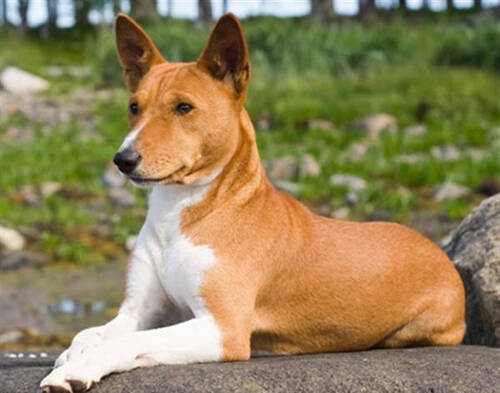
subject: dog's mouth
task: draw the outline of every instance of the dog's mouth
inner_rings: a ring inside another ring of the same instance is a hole
[[[183,165],[168,175],[161,177],[144,177],[132,175],[128,176],[131,181],[136,184],[141,186],[152,185],[163,183],[178,183],[180,179],[180,173],[187,168],[186,165]]]

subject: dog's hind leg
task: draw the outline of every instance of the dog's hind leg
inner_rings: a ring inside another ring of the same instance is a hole
[[[436,296],[430,304],[414,319],[384,339],[375,346],[379,348],[389,348],[423,346],[452,346],[460,344],[463,338],[465,331],[465,326],[463,322],[463,300],[459,299],[462,294],[443,291],[441,296]]]

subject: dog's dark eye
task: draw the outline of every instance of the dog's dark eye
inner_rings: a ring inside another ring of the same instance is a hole
[[[138,104],[134,102],[135,103],[131,103],[129,107],[131,114],[136,115],[138,114],[139,109]]]
[[[176,114],[183,115],[187,114],[189,112],[193,109],[193,106],[187,103],[183,102],[177,105],[175,109]]]

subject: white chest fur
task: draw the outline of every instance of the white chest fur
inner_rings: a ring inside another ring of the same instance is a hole
[[[148,251],[149,256],[153,261],[157,276],[168,297],[181,308],[189,308],[196,317],[207,314],[200,294],[200,287],[202,283],[204,271],[217,261],[213,251],[208,245],[194,245],[186,235],[181,232],[181,216],[184,209],[201,201],[209,188],[209,184],[188,186],[178,185],[155,187],[150,196],[147,218],[139,240]]]

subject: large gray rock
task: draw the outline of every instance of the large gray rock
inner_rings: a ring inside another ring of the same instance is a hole
[[[467,330],[464,343],[500,346],[500,193],[485,200],[467,216],[457,229],[453,232],[450,239],[443,247],[456,266],[464,282],[466,290],[466,310]]]
[[[309,392],[314,393],[359,393],[364,392],[393,393],[492,393],[497,392],[500,385],[500,350],[495,348],[468,346],[385,350],[283,357],[273,356],[260,356],[247,362],[194,364],[190,365],[163,366],[146,369],[139,369],[106,377],[89,392],[94,393],[114,392],[131,393],[156,393],[177,392],[196,393],[200,392],[277,393]],[[0,392],[5,393],[28,393],[39,392],[37,388],[40,381],[51,369],[56,353],[49,352],[47,357],[41,357],[40,353],[24,352],[22,359],[15,353],[0,353]]]

